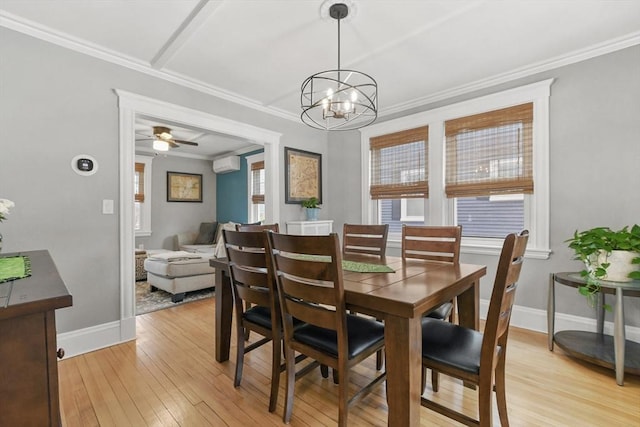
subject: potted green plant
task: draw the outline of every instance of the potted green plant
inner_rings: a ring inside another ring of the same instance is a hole
[[[314,221],[318,219],[318,212],[320,208],[319,205],[319,201],[316,197],[312,197],[308,199],[303,201],[302,200],[302,205],[306,210],[306,218],[310,221]]]
[[[579,292],[587,297],[592,304],[595,300],[595,294],[600,291],[600,280],[606,280],[622,282],[634,280],[640,280],[640,226],[636,224],[629,228],[628,226],[616,231],[606,227],[597,227],[582,231],[575,231],[573,237],[566,240],[575,255],[574,259],[584,262],[585,268],[580,273],[587,283],[579,288]]]

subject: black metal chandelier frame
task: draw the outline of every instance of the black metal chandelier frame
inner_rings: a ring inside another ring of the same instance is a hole
[[[343,3],[335,3],[329,9],[330,16],[338,21],[338,69],[323,71],[312,75],[303,82],[301,88],[301,105],[302,109],[301,120],[311,127],[323,130],[352,130],[360,128],[372,123],[377,117],[377,83],[370,75],[354,70],[340,68],[340,21],[348,15],[348,6]]]

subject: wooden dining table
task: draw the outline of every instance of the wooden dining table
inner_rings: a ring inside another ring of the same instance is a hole
[[[387,382],[388,426],[418,426],[420,422],[421,372],[421,316],[428,310],[457,297],[458,321],[461,326],[479,329],[479,294],[480,280],[486,273],[486,266],[467,264],[450,264],[414,259],[405,259],[387,256],[381,260],[377,257],[358,254],[344,256],[347,260],[375,264],[384,264],[392,268],[395,272],[356,272],[344,270],[345,299],[349,310],[371,315],[383,320],[385,325],[385,345]],[[233,303],[227,260],[223,258],[210,260],[210,265],[216,269],[215,281],[216,289],[215,356],[218,363],[229,360]]]

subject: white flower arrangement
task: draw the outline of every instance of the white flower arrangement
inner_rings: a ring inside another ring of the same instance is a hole
[[[9,214],[9,210],[15,206],[14,202],[10,200],[6,199],[0,199],[0,222],[1,222],[7,218],[5,217]]]

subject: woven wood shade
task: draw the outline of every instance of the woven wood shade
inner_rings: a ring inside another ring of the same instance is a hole
[[[135,202],[144,202],[144,177],[145,163],[135,163],[135,171],[136,183],[135,194],[134,198]]]
[[[370,139],[371,177],[370,194],[372,199],[428,198],[428,126],[412,129],[375,137]]]
[[[532,151],[533,103],[525,104],[447,121],[445,123],[446,147],[446,179],[445,190],[447,197],[468,197],[518,193],[533,194],[533,158]]]
[[[252,204],[264,204],[265,200],[264,193],[261,183],[260,176],[261,170],[264,170],[264,161],[259,161],[251,164],[252,178]]]

